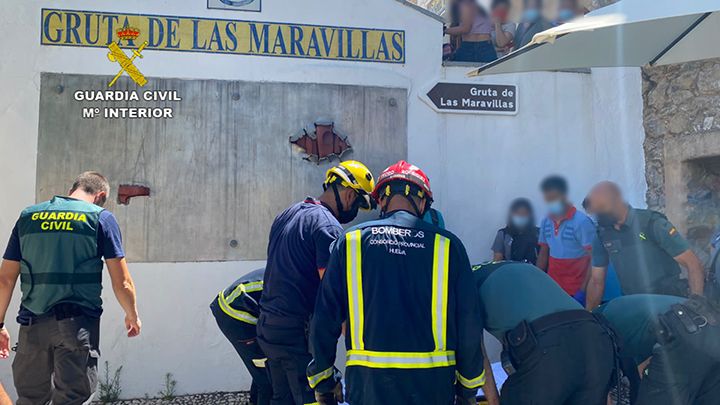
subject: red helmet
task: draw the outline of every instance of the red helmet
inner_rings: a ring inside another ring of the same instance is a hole
[[[432,191],[430,185],[429,179],[421,169],[403,160],[402,160],[384,170],[378,180],[375,188],[371,196],[377,201],[382,193],[389,192],[390,190],[383,191],[390,182],[401,181],[409,183],[419,188],[422,196],[432,201],[433,197]]]

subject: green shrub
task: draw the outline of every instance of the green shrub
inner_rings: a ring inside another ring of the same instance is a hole
[[[122,390],[120,381],[120,377],[122,369],[122,366],[116,369],[111,378],[109,363],[105,360],[105,372],[103,377],[99,384],[98,400],[104,404],[115,402],[119,400]]]
[[[177,381],[173,379],[172,373],[166,373],[165,378],[164,385],[161,391],[157,392],[161,399],[166,400],[173,400],[176,396],[176,389]]]

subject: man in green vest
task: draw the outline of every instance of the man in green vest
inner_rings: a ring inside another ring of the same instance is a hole
[[[615,268],[624,295],[643,294],[657,294],[688,297],[689,293],[703,295],[705,276],[703,266],[695,254],[691,251],[687,242],[665,216],[655,211],[633,208],[626,203],[618,186],[610,182],[602,182],[595,186],[590,194],[590,207],[597,217],[598,231],[592,250],[592,269],[590,279],[588,283],[586,307],[591,310],[600,304],[603,294],[608,265],[612,263]],[[681,266],[687,269],[687,281],[681,279]]]
[[[107,265],[114,292],[125,313],[125,326],[129,338],[140,334],[141,325],[136,305],[135,288],[124,258],[121,234],[115,216],[102,208],[110,189],[107,179],[97,172],[85,172],[75,180],[68,197],[57,196],[48,201],[29,207],[22,212],[12,232],[0,269],[0,359],[9,357],[10,335],[3,325],[16,282],[20,278],[22,297],[17,321],[21,324],[13,368],[14,383],[18,394],[18,405],[57,404],[69,405],[84,404],[92,395],[96,389],[100,316],[102,312],[101,290],[103,257]]]

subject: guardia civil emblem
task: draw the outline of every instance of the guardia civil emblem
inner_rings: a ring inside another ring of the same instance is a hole
[[[117,43],[113,42],[107,45],[110,52],[106,55],[111,62],[117,62],[120,66],[120,70],[109,83],[107,87],[112,87],[123,73],[127,73],[130,78],[138,85],[142,87],[147,83],[147,80],[137,67],[133,63],[136,57],[143,58],[141,53],[149,43],[145,40],[138,48],[133,50],[130,57],[123,51]],[[133,27],[131,27],[126,23],[123,27],[117,30],[117,35],[120,40],[133,41],[140,35],[140,31]]]

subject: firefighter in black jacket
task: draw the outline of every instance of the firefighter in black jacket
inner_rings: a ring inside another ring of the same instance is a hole
[[[405,162],[399,162],[382,173],[374,193],[384,213],[380,220],[365,223],[352,228],[335,243],[325,277],[322,282],[310,328],[310,344],[314,359],[308,367],[308,378],[320,404],[343,402],[338,370],[334,368],[337,339],[346,320],[347,372],[347,398],[350,405],[449,405],[457,397],[462,404],[474,404],[477,391],[484,383],[481,325],[476,324],[481,312],[465,247],[455,235],[421,219],[433,200],[428,179],[420,169]]]
[[[256,326],[259,314],[259,303],[263,288],[264,269],[258,269],[240,278],[218,294],[209,307],[221,331],[234,347],[252,377],[250,400],[250,405],[269,405],[272,395],[272,388],[265,365],[266,357],[257,342]]]

